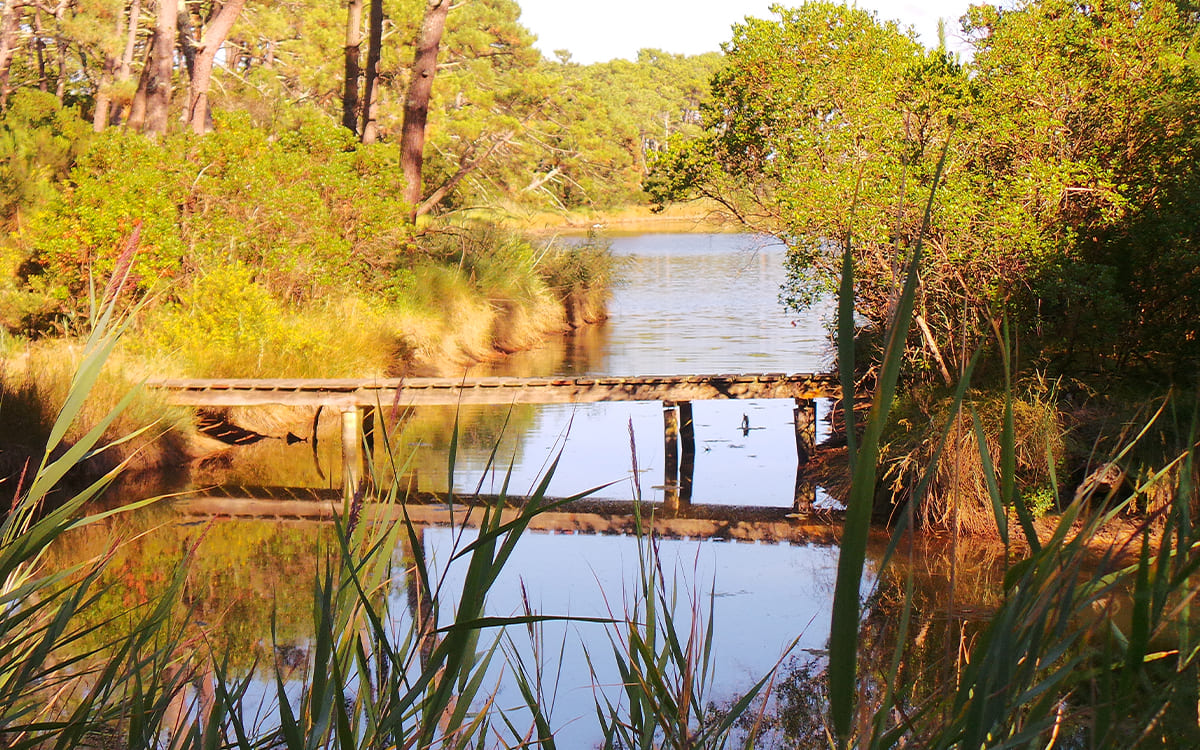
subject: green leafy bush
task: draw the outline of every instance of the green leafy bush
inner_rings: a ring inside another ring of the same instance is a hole
[[[59,182],[66,177],[79,153],[86,149],[90,141],[90,130],[74,108],[64,108],[52,94],[30,89],[19,89],[11,96],[0,120],[0,218],[7,224],[19,222],[20,213],[35,209],[56,195]]]
[[[301,317],[287,311],[244,263],[236,263],[223,267],[215,267],[191,280],[175,301],[148,315],[136,345],[151,358],[175,360],[177,369],[198,376],[225,376],[231,373],[244,376],[362,375],[379,374],[383,335],[367,321],[357,321],[349,314],[341,326],[334,320],[322,320],[323,325],[314,325],[314,313]]]

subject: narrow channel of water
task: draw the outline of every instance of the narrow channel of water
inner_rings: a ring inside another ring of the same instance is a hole
[[[615,292],[609,320],[505,361],[485,374],[540,375],[628,375],[823,371],[830,365],[823,308],[802,317],[789,316],[776,299],[783,274],[783,248],[761,237],[733,234],[614,236],[612,252],[629,259],[625,281]],[[791,643],[800,664],[820,659],[826,642],[838,550],[825,538],[778,543],[733,542],[707,538],[662,540],[664,566],[684,595],[712,605],[715,628],[713,700],[725,700],[751,685],[779,661]],[[484,464],[498,440],[502,468],[513,459],[513,493],[534,485],[552,455],[562,452],[550,494],[561,496],[604,485],[600,497],[629,498],[639,485],[646,501],[662,499],[662,411],[658,404],[598,404],[569,407],[463,409],[455,482],[461,488],[499,489],[503,471],[483,475]],[[315,565],[313,523],[248,520],[219,521],[202,533],[195,518],[178,517],[167,503],[153,510],[144,524],[161,528],[160,537],[142,537],[122,564],[122,581],[159,577],[170,557],[204,535],[191,584],[205,627],[223,630],[246,656],[263,650],[271,611],[279,612],[282,646],[303,655],[310,638],[302,620],[308,609],[308,568]],[[489,615],[519,615],[525,593],[538,612],[579,617],[620,615],[638,577],[638,541],[630,536],[532,532],[523,538],[488,603]],[[790,507],[794,500],[796,461],[790,401],[696,402],[697,450],[693,500],[697,503]],[[601,625],[548,624],[545,642],[565,645],[554,720],[562,747],[587,747],[596,740],[595,695],[583,648],[598,657],[600,687],[616,697],[607,636]],[[336,487],[340,480],[336,440],[323,440],[318,447],[267,440],[226,463],[212,461],[183,480],[189,490],[218,484]],[[399,459],[412,462],[395,473],[415,475],[423,489],[445,489],[447,443],[454,409],[411,414],[401,425]],[[437,566],[447,566],[454,544],[452,531],[430,526],[424,533],[426,553]],[[503,681],[499,698],[506,708],[520,702],[512,684]],[[447,579],[450,590],[461,584],[462,567],[450,565]],[[633,424],[639,473],[635,483],[628,425]]]
[[[612,253],[627,261],[623,282],[615,291],[607,323],[550,342],[540,350],[518,354],[491,368],[489,374],[533,376],[564,375],[608,376],[818,372],[828,370],[832,362],[826,326],[832,307],[823,305],[801,316],[789,315],[777,299],[783,275],[784,246],[767,237],[742,234],[644,234],[612,237]],[[514,449],[523,459],[514,470],[515,487],[531,486],[543,465],[541,460],[561,449],[560,468],[551,486],[551,494],[566,495],[603,485],[602,496],[629,498],[634,494],[629,424],[634,431],[642,499],[662,500],[663,472],[662,407],[658,404],[609,403],[537,407]],[[776,400],[695,402],[694,409],[697,448],[693,501],[703,503],[790,506],[794,500],[796,459],[791,402]],[[477,477],[487,454],[472,452],[463,457],[461,480]]]

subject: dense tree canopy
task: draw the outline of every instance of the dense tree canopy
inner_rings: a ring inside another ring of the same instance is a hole
[[[457,209],[481,207],[513,213],[612,206],[640,200],[648,162],[671,133],[698,133],[697,112],[721,56],[684,57],[646,50],[638,60],[583,66],[537,53],[514,0],[363,0],[351,3],[304,0],[282,3],[230,0],[62,0],[50,3],[4,0],[0,21],[0,215],[7,231],[0,243],[0,327],[34,336],[85,326],[92,289],[110,273],[124,236],[140,225],[141,247],[134,269],[135,287],[173,309],[188,299],[222,302],[236,319],[239,309],[301,309],[341,298],[359,300],[376,311],[402,306],[437,286],[415,281],[451,262],[474,283],[508,284],[532,267],[528,262],[481,282],[484,255],[506,256],[508,239],[463,242],[438,236]],[[406,101],[417,79],[430,81],[416,192],[406,198],[402,137]],[[444,26],[421,63],[413,51],[432,12],[444,13]],[[467,245],[481,246],[474,260],[451,259]],[[415,226],[411,218],[428,212],[446,220]],[[431,298],[425,307],[448,304]]]
[[[357,136],[387,144],[399,144],[416,43],[427,6],[425,0],[378,0],[347,4],[311,0],[277,3],[231,0],[60,0],[52,4],[6,0],[0,20],[0,99],[5,102],[14,91],[35,88],[52,94],[100,130],[117,125],[158,134],[189,127],[199,133],[216,128],[229,112],[248,112],[254,125],[272,133],[297,126],[297,109],[313,108],[332,120],[350,122]],[[470,0],[449,5],[436,59],[436,79],[429,106],[420,202],[431,201],[426,210],[506,202],[514,206],[552,208],[610,205],[638,198],[648,156],[668,135],[690,126],[720,57],[715,54],[692,58],[647,51],[637,61],[581,66],[562,60],[545,60],[533,47],[534,37],[521,24],[516,0]],[[376,76],[368,66],[368,41],[378,36]],[[365,115],[368,79],[374,107]],[[355,66],[347,69],[348,50],[354,52]]]
[[[850,235],[858,265],[859,313],[875,325],[887,320],[898,270],[914,245],[940,150],[949,143],[943,184],[936,193],[926,243],[915,338],[931,366],[955,360],[974,333],[989,335],[1004,315],[1015,321],[1023,347],[1046,366],[1120,367],[1136,360],[1162,374],[1183,374],[1199,357],[1195,314],[1200,297],[1200,254],[1197,250],[1196,134],[1200,123],[1195,8],[1188,2],[1032,0],[1008,9],[976,5],[963,20],[975,54],[966,66],[942,50],[922,51],[906,33],[862,10],[821,2],[773,10],[778,18],[738,26],[713,86],[701,136],[674,143],[646,184],[658,200],[705,196],[718,200],[747,225],[783,236],[791,245],[789,302],[800,308],[827,288],[839,270],[841,246]]]

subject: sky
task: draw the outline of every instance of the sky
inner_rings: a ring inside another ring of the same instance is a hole
[[[720,50],[720,44],[731,37],[730,27],[747,17],[772,18],[768,8],[777,2],[784,5],[799,4],[782,0],[518,0],[522,10],[521,23],[538,36],[537,48],[551,59],[555,50],[568,49],[574,61],[586,64],[618,58],[634,59],[639,49],[654,48],[677,54],[694,54]],[[857,5],[877,12],[881,18],[913,26],[926,46],[936,46],[938,17],[945,17],[949,45],[953,50],[959,19],[971,0],[865,0]]]

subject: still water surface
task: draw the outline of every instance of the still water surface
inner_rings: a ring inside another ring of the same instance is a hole
[[[638,375],[824,371],[830,366],[825,307],[799,317],[787,313],[776,299],[783,276],[783,248],[765,238],[735,234],[646,234],[612,237],[612,252],[629,260],[624,283],[615,290],[608,321],[471,374],[542,375]],[[792,643],[804,659],[819,659],[826,644],[837,549],[826,543],[738,543],[707,539],[663,540],[663,561],[683,592],[712,603],[716,637],[714,700],[728,699],[766,673]],[[555,450],[563,454],[549,494],[562,496],[604,485],[600,497],[629,498],[639,491],[649,502],[662,499],[662,410],[659,404],[597,404],[587,405],[464,410],[455,484],[459,488],[499,489],[501,472],[483,473],[492,445],[500,439],[502,464],[514,459],[513,491],[533,486]],[[697,450],[693,500],[702,503],[790,507],[794,501],[796,462],[790,401],[696,402]],[[638,547],[633,537],[532,533],[523,538],[488,604],[490,615],[519,615],[522,589],[541,613],[593,618],[619,614],[637,579]],[[210,530],[211,567],[218,583],[201,584],[212,599],[210,621],[229,615],[246,630],[255,610],[306,613],[306,586],[296,586],[297,571],[274,550],[286,548],[277,520],[227,522],[226,533]],[[319,450],[271,441],[225,463],[205,465],[181,480],[186,489],[218,484],[335,486],[340,480],[335,441],[326,440]],[[565,643],[558,698],[552,717],[563,747],[586,747],[596,740],[595,699],[582,644],[603,657],[610,647],[602,625],[560,623],[547,626],[547,643]],[[453,410],[431,410],[396,424],[404,450],[414,450],[409,469],[424,489],[445,489],[445,452]],[[445,568],[455,541],[450,529],[431,527],[424,532],[426,554]],[[602,657],[597,681],[609,691],[618,678]],[[307,637],[299,623],[287,623],[282,630],[301,649]],[[501,706],[520,703],[516,690],[503,682]],[[461,585],[462,566],[449,566],[449,586]],[[635,437],[638,472],[635,483],[629,429]],[[744,416],[752,429],[740,430]]]
[[[552,342],[541,350],[519,354],[491,368],[488,374],[533,376],[566,375],[606,376],[821,372],[830,369],[831,357],[826,327],[832,308],[823,305],[801,316],[789,315],[777,299],[783,276],[784,247],[768,237],[742,234],[645,234],[612,238],[612,251],[628,261],[623,282],[615,291],[607,323]],[[528,458],[517,467],[513,486],[532,487],[544,459],[561,446],[560,468],[551,485],[551,494],[566,495],[606,484],[600,496],[630,498],[633,494],[629,424],[634,428],[642,500],[661,500],[663,475],[662,408],[659,403],[541,406],[520,438],[519,453]],[[696,503],[721,503],[788,507],[794,500],[796,462],[792,402],[776,400],[695,402],[697,454],[693,499]],[[461,479],[477,478],[487,455],[481,451],[465,457]],[[751,430],[740,430],[744,416]]]

